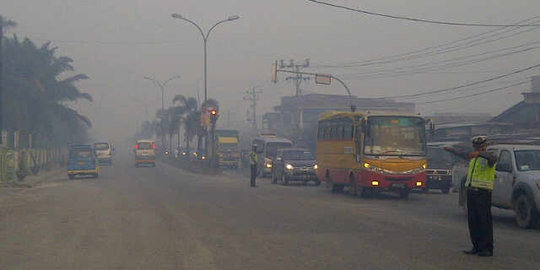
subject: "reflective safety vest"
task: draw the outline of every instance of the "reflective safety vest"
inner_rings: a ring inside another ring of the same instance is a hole
[[[258,158],[257,154],[253,151],[251,151],[249,156],[250,158],[250,164],[252,165],[256,165],[258,162]]]
[[[487,159],[481,157],[477,157],[470,160],[469,165],[469,169],[465,186],[468,187],[478,188],[488,190],[493,190],[493,186],[495,175],[495,165],[489,166]]]

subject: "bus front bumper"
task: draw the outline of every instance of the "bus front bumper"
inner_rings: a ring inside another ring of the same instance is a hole
[[[420,189],[426,187],[426,172],[421,172],[414,174],[384,174],[376,172],[368,171],[363,171],[361,177],[361,181],[363,186],[372,188],[377,189],[387,190],[398,189]]]

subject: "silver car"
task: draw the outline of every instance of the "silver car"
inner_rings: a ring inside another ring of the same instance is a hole
[[[498,159],[496,166],[496,173],[492,195],[492,205],[499,208],[506,209],[513,209],[516,214],[516,221],[519,226],[523,228],[535,228],[539,221],[540,211],[540,146],[530,145],[507,145],[501,144],[488,147],[488,151],[497,155]],[[463,187],[460,191],[461,195],[460,204],[464,204],[465,195],[464,197]],[[461,186],[463,186],[465,178],[463,176]]]

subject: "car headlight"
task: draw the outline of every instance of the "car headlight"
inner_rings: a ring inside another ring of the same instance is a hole
[[[271,163],[267,163],[266,166],[268,168],[272,168],[272,164]]]
[[[206,156],[202,156],[201,159],[204,160],[206,159]]]
[[[427,164],[423,164],[422,167],[424,170],[427,169]]]
[[[286,169],[290,170],[294,169],[294,166],[290,164],[286,164],[285,167]]]
[[[319,168],[318,164],[315,164],[313,167],[313,169],[317,170]]]

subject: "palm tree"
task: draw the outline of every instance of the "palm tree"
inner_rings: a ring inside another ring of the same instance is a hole
[[[80,91],[75,85],[79,80],[89,79],[85,74],[79,74],[63,79],[65,72],[70,72],[74,70],[72,59],[67,57],[56,57],[56,47],[51,47],[49,42],[37,47],[30,39],[19,40],[14,34],[13,38],[4,39],[5,63],[3,86],[5,86],[3,109],[10,112],[10,117],[5,119],[4,127],[11,129],[23,129],[35,134],[41,134],[41,139],[51,143],[64,144],[68,142],[81,141],[86,139],[86,130],[92,126],[90,120],[69,106],[81,99],[92,101],[92,97],[88,94]]]
[[[190,129],[196,128],[192,122],[188,122],[188,116],[192,113],[196,111],[198,107],[198,103],[196,99],[192,97],[187,98],[182,95],[176,95],[173,100],[173,104],[180,104],[174,108],[175,119],[177,122],[177,144],[180,145],[180,128],[182,123],[184,123],[185,129],[186,147],[189,148],[189,144],[192,136],[187,136],[193,134],[193,132],[187,130]]]

